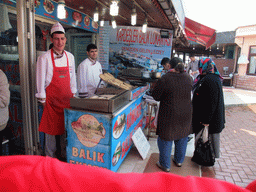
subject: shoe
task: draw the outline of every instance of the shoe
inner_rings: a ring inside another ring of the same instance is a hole
[[[188,137],[187,143],[188,142],[189,142],[194,138],[192,137]]]
[[[157,162],[156,164],[159,168],[165,172],[170,172],[170,168],[166,168],[161,165],[160,162]]]
[[[173,159],[174,164],[178,167],[181,167],[182,165],[182,163],[178,163]]]

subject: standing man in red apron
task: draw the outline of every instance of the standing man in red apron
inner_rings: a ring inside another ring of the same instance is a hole
[[[58,158],[62,159],[66,158],[65,134],[64,113],[64,108],[70,108],[70,99],[74,96],[77,91],[76,83],[75,64],[74,56],[70,53],[64,50],[66,42],[65,31],[62,25],[58,22],[52,26],[51,33],[51,40],[53,44],[53,48],[49,50],[44,54],[39,57],[37,63],[37,91],[36,96],[42,104],[44,108],[43,114],[41,120],[38,130],[45,133],[45,155],[52,157],[56,157],[57,148],[60,148],[60,155]]]

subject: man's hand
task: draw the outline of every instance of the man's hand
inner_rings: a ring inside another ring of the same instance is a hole
[[[44,108],[46,104],[46,102],[40,104],[44,107],[42,108]]]
[[[46,104],[46,98],[38,98],[38,100],[41,104],[43,107],[44,108]]]

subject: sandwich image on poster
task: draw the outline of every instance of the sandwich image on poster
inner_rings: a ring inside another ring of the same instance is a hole
[[[121,146],[121,142],[119,142],[116,147],[115,151],[113,155],[112,161],[112,165],[115,166],[118,162],[121,156],[122,147]]]
[[[114,125],[113,132],[113,137],[116,139],[118,139],[122,134],[124,130],[126,123],[126,116],[127,115],[123,114],[119,116],[118,117]]]
[[[52,0],[46,0],[43,2],[43,6],[46,12],[51,14],[51,12],[52,14],[54,10],[54,6],[52,2],[50,1]]]
[[[71,123],[71,125],[73,129],[76,134],[78,139],[84,146],[89,147],[93,147],[97,145],[100,141],[101,139],[105,138],[106,131],[102,123],[99,123],[99,122],[95,117],[91,115],[85,114],[86,115],[82,115],[77,121]]]

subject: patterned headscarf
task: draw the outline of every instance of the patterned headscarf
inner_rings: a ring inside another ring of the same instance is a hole
[[[193,91],[196,88],[198,83],[202,77],[201,75],[203,75],[210,74],[210,73],[218,75],[221,80],[223,79],[220,74],[215,64],[212,59],[208,57],[203,57],[205,58],[200,59],[198,63],[198,65],[200,76],[199,74],[195,80],[194,79],[193,87]]]
[[[200,75],[205,75],[211,73],[215,74],[220,76],[220,74],[217,68],[216,67],[215,63],[213,62],[211,58],[207,57],[203,57],[205,58],[200,59],[198,64],[199,70]]]

